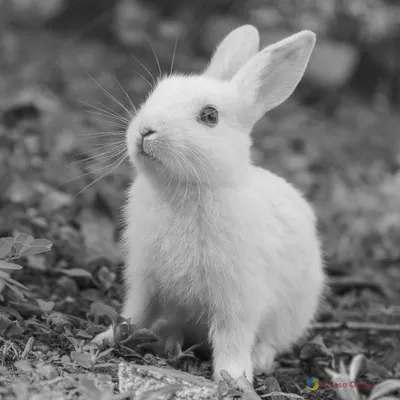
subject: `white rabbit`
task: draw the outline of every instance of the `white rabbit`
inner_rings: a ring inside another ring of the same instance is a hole
[[[200,342],[208,339],[213,354],[214,378],[220,380],[220,371],[225,370],[235,379],[244,373],[251,382],[254,369],[270,373],[276,353],[286,350],[304,334],[318,307],[325,280],[315,215],[311,207],[298,191],[284,179],[250,164],[250,133],[253,126],[267,111],[277,106],[289,97],[302,77],[315,44],[315,33],[303,31],[259,51],[259,34],[253,26],[245,25],[230,33],[218,47],[207,69],[200,75],[175,75],[163,77],[132,120],[127,132],[128,154],[139,173],[131,187],[124,215],[127,224],[123,245],[127,252],[125,278],[127,294],[122,315],[142,327],[149,328],[159,320],[167,321],[176,328],[176,337]],[[95,342],[113,338],[109,330],[95,338]]]

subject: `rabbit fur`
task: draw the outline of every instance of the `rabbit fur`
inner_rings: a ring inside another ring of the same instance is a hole
[[[206,341],[212,350],[214,379],[220,379],[220,370],[226,370],[235,380],[244,373],[251,382],[254,371],[271,372],[276,354],[289,349],[306,331],[318,308],[325,283],[321,250],[314,211],[299,191],[284,179],[266,170],[252,165],[250,158],[251,131],[255,123],[269,110],[279,105],[291,95],[303,75],[315,43],[315,33],[302,31],[259,51],[259,34],[255,27],[246,25],[231,32],[217,48],[206,70],[200,75],[171,74],[160,79],[131,122],[126,137],[129,157],[139,173],[128,191],[128,199],[124,212],[126,224],[123,247],[126,251],[126,267],[124,273],[127,292],[122,315],[144,329],[154,327],[161,321],[167,321],[175,330],[175,336],[180,343]],[[217,124],[202,116],[201,111],[206,105],[217,111]],[[112,341],[112,333],[111,329],[95,337],[95,342]]]

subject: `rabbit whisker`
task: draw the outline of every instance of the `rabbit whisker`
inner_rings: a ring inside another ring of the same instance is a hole
[[[91,137],[110,136],[108,137],[124,135],[126,134],[126,131],[104,131],[102,132],[93,132],[81,133],[77,133],[76,136],[81,137]]]
[[[150,76],[153,82],[153,85],[144,77],[136,71],[133,72],[135,72],[147,82],[150,86],[153,89],[156,84],[154,77],[148,68],[142,63],[133,55],[132,56],[136,62],[140,64]]]
[[[93,156],[87,157],[85,157],[85,159],[73,161],[63,166],[62,168],[64,168],[68,167],[72,165],[79,164],[89,163],[103,156],[108,156],[99,162],[100,163],[101,163],[110,158],[114,157],[119,154],[117,153],[122,150],[123,150],[125,146],[124,145],[120,145],[115,148],[116,149],[109,150],[100,154],[97,154]],[[74,156],[84,155],[88,154],[84,152],[76,155]]]
[[[127,153],[126,153],[123,155],[117,160],[113,163],[111,165],[111,169],[110,169],[103,174],[77,193],[74,197],[75,198],[84,191],[108,175],[116,171],[116,170],[122,163],[127,157]]]
[[[122,124],[117,122],[99,118],[89,115],[89,118],[93,120],[100,121],[100,122],[109,124],[119,128],[127,130],[128,126],[127,124]]]
[[[105,94],[113,101],[118,105],[124,110],[126,111],[128,115],[132,118],[133,116],[131,112],[117,99],[110,93],[96,80],[90,75],[88,74],[89,77],[103,92]]]
[[[129,123],[131,121],[103,104],[99,104],[99,106],[96,106],[81,100],[79,102],[83,104],[100,112],[100,115],[102,115],[120,119],[121,121]],[[87,111],[87,112],[91,113],[95,113],[92,111]],[[105,108],[98,107],[101,106]]]
[[[130,104],[133,109],[134,113],[137,113],[137,109],[135,105],[130,97],[126,91],[120,83],[116,78],[115,76],[114,78],[117,84],[125,95],[128,100]]]
[[[163,77],[162,76],[162,72],[161,67],[159,61],[159,60],[156,53],[152,43],[150,39],[151,38],[148,38],[148,42],[149,42],[151,48],[156,60],[158,66],[159,72],[159,78]]]
[[[179,37],[179,33],[178,31],[177,36],[175,42],[173,53],[171,64],[170,71],[170,75],[172,75],[172,71],[173,71],[174,64],[177,48]]]

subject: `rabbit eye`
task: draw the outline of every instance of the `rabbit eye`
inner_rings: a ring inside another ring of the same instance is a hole
[[[200,122],[212,127],[216,126],[218,122],[218,111],[212,106],[205,106],[201,111],[197,119]]]

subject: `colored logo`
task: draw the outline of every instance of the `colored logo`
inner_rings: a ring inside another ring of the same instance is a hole
[[[318,389],[320,385],[319,384],[319,380],[316,378],[310,378],[307,382],[306,384],[308,389],[312,391],[314,391]]]

